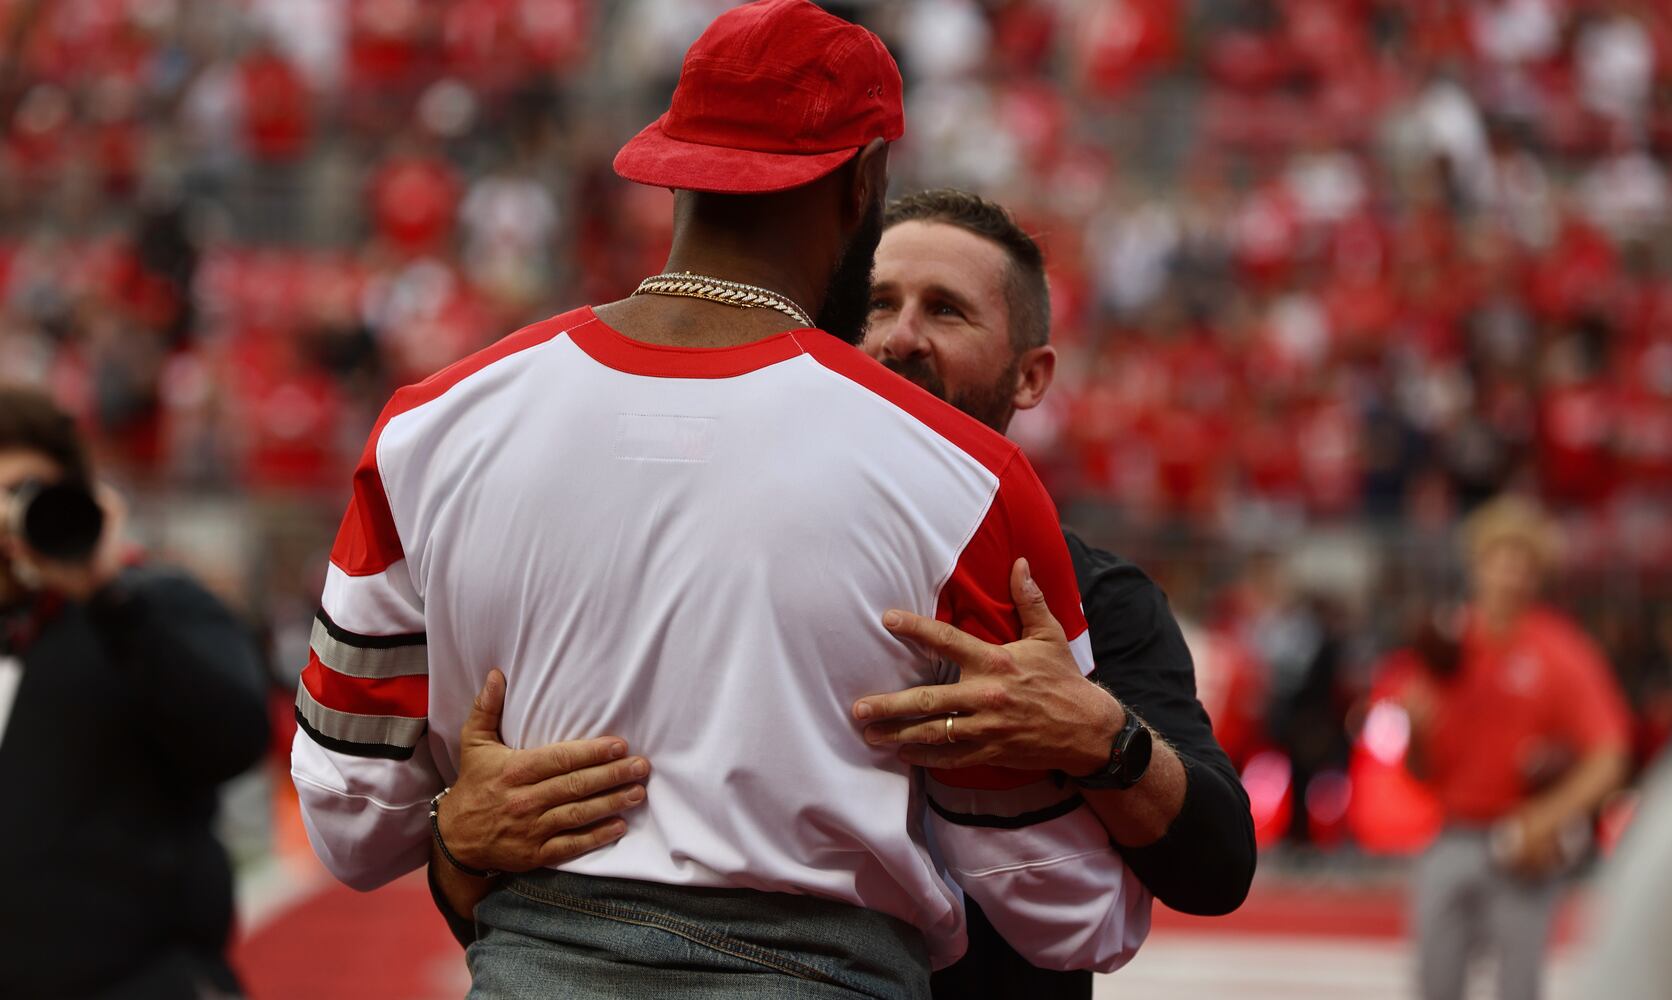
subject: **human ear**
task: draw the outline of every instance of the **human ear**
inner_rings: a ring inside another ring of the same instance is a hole
[[[851,182],[844,207],[845,222],[851,227],[856,227],[864,221],[874,200],[880,202],[886,195],[888,180],[887,160],[888,156],[888,143],[879,137],[870,141],[855,158]]]
[[[1012,399],[1013,406],[1019,411],[1033,408],[1039,404],[1049,389],[1054,379],[1057,356],[1054,346],[1045,345],[1024,351],[1018,360],[1017,384]]]

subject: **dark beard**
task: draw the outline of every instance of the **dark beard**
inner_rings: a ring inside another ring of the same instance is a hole
[[[863,221],[845,246],[828,282],[823,304],[815,320],[817,327],[849,344],[856,345],[862,342],[869,313],[872,275],[875,254],[883,232],[883,205],[880,198],[873,202]]]
[[[920,358],[884,359],[884,365],[944,401],[1002,434],[1006,431],[1014,412],[1013,402],[1019,371],[1019,358],[1014,355],[1004,370],[991,382],[949,394],[942,379]]]

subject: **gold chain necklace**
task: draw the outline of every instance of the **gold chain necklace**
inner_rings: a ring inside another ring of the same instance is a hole
[[[657,275],[643,280],[633,294],[654,294],[697,298],[742,308],[769,308],[776,309],[807,327],[815,325],[808,313],[792,300],[766,288],[687,272]]]

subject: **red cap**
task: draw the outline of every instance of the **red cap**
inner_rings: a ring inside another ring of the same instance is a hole
[[[808,0],[761,0],[732,9],[716,19],[686,53],[669,111],[627,143],[616,155],[613,168],[624,178],[653,186],[725,193],[767,193],[801,186],[827,175],[851,159],[873,139],[897,140],[903,133],[902,80],[893,58],[874,33],[827,13]]]

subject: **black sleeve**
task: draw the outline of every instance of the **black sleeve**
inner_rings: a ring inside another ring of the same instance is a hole
[[[249,632],[220,601],[183,573],[151,569],[129,569],[91,599],[86,611],[102,645],[130,685],[144,718],[141,724],[170,763],[188,777],[213,784],[226,780],[251,767],[266,751],[270,737],[266,698],[268,685]]]
[[[1188,784],[1182,810],[1161,840],[1140,849],[1117,846],[1128,865],[1157,898],[1176,911],[1200,915],[1221,915],[1235,910],[1247,896],[1257,859],[1249,800],[1232,765],[1213,735],[1209,718],[1196,696],[1193,660],[1163,591],[1136,566],[1108,552],[1091,548],[1071,532],[1065,532],[1090,629],[1095,664],[1093,675],[1174,748],[1185,768]]]

